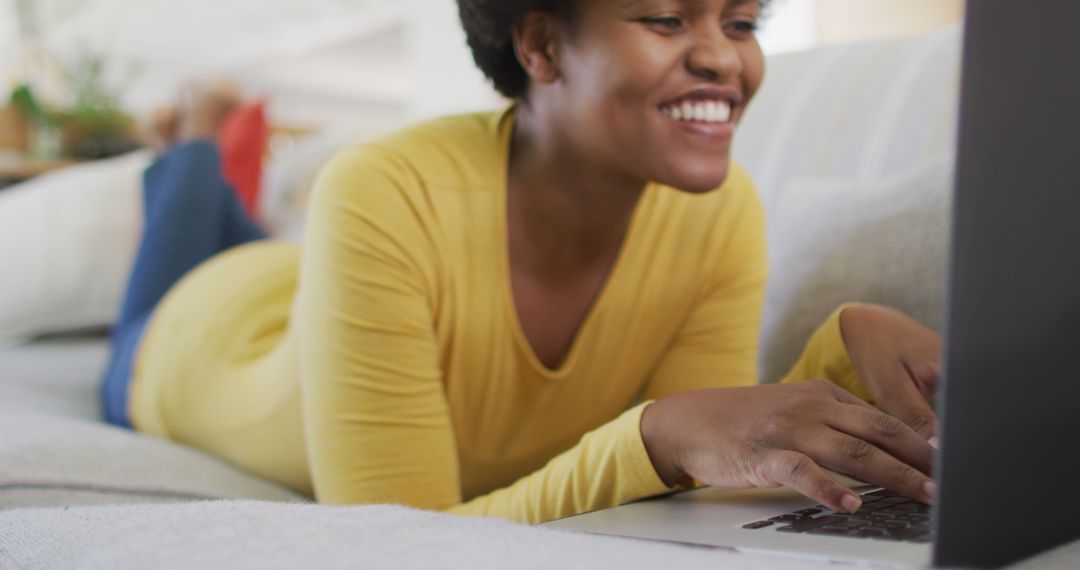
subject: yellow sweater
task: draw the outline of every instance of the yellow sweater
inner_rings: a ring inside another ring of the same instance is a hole
[[[514,112],[448,117],[342,153],[323,171],[313,196],[304,247],[267,242],[236,248],[204,263],[173,288],[155,312],[136,359],[131,417],[139,430],[204,449],[252,472],[336,504],[389,503],[535,522],[611,506],[667,491],[650,463],[638,429],[644,402],[688,389],[753,385],[756,381],[757,345],[766,271],[763,211],[749,179],[738,167],[719,190],[696,196],[653,184],[644,193],[614,269],[559,369],[549,370],[535,357],[517,321],[508,275],[505,180]],[[829,375],[854,387],[835,314],[817,334],[791,379]]]

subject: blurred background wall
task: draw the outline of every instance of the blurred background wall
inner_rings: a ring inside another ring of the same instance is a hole
[[[900,37],[938,28],[961,20],[964,10],[964,0],[816,0],[818,16],[816,30],[819,41],[826,43],[890,37]]]
[[[136,114],[172,100],[181,81],[195,77],[229,74],[253,93],[271,97],[274,120],[313,128],[343,123],[368,125],[377,132],[417,118],[501,104],[472,63],[452,0],[0,0],[0,94],[20,82],[31,81],[47,100],[60,101],[72,95],[65,92],[63,74],[96,62],[104,65],[106,82],[119,92],[125,109]],[[963,12],[963,0],[774,0],[771,17],[766,22],[760,39],[768,54],[803,49],[826,43],[915,34],[958,22]]]

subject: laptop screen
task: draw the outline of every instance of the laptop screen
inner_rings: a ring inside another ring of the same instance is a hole
[[[940,565],[999,566],[1080,537],[1080,493],[1072,487],[1080,478],[1080,328],[1080,50],[1080,2],[1056,0],[995,1],[977,0],[968,2],[953,235],[952,263],[947,310],[942,442],[943,451],[938,474],[940,494],[936,510],[935,562]]]

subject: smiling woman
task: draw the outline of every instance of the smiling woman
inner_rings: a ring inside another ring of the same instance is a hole
[[[147,178],[148,228],[125,307],[130,328],[120,330],[107,386],[112,420],[203,449],[332,504],[390,503],[536,522],[617,505],[694,481],[730,487],[789,485],[837,509],[857,509],[858,496],[826,475],[823,466],[929,501],[930,438],[936,426],[925,396],[933,393],[937,336],[902,315],[877,307],[844,307],[817,331],[787,383],[822,377],[833,380],[757,387],[756,354],[766,271],[763,212],[750,180],[729,158],[736,126],[765,76],[755,33],[761,2],[731,0],[458,1],[476,62],[513,104],[502,112],[443,118],[343,152],[323,171],[313,195],[303,249],[264,242],[230,203],[215,160],[212,128],[166,153]],[[220,112],[223,94],[210,92],[190,113]],[[184,223],[216,237],[197,250]],[[873,398],[903,423],[861,401],[853,393]],[[162,260],[182,254],[186,258],[166,272]]]
[[[705,192],[716,188],[726,176],[728,154],[735,124],[762,81],[765,61],[754,35],[762,7],[758,1],[725,2],[718,12],[717,3],[632,0],[617,2],[492,2],[488,0],[468,0],[460,3],[463,22],[477,62],[505,96],[527,100],[519,115],[519,122],[530,122],[534,110],[545,115],[545,125],[590,137],[574,143],[600,150],[639,180],[665,181],[680,189]],[[554,109],[550,103],[537,97],[557,98]],[[678,124],[674,130],[668,119]]]
[[[459,0],[459,5],[463,24],[478,67],[492,80],[496,88],[506,97],[514,99],[524,95],[530,79],[518,60],[512,37],[508,32],[530,11],[543,12],[554,15],[564,24],[572,26],[578,15],[577,0],[536,0],[521,2],[506,2],[498,0]],[[734,4],[751,5],[753,16],[732,24],[749,36],[757,30],[757,16],[767,8],[770,0],[761,1],[745,0]],[[625,11],[632,19],[634,9],[641,10],[648,0],[621,0],[610,4],[613,9]],[[660,27],[666,25],[677,27],[681,24],[680,18],[669,16],[647,16],[642,19]]]

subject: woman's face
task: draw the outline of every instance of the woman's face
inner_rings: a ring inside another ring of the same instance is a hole
[[[764,58],[755,35],[761,4],[755,0],[580,0],[575,28],[563,32],[557,50],[559,78],[552,85],[556,112],[578,148],[638,179],[663,183],[690,192],[706,192],[719,186],[727,177],[734,128],[763,80]]]

